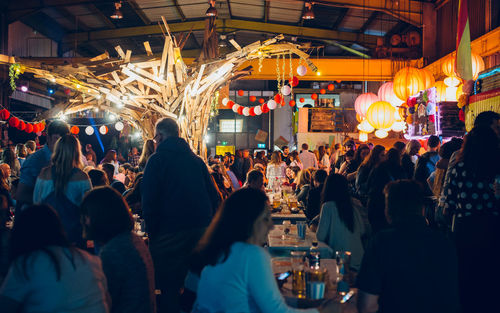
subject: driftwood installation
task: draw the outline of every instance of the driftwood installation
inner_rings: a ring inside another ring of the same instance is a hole
[[[236,42],[231,41],[236,51],[216,60],[195,62],[188,67],[183,61],[180,48],[171,34],[164,18],[163,21],[165,35],[164,49],[160,57],[154,57],[148,42],[143,43],[147,55],[132,58],[132,50],[123,51],[120,46],[114,47],[120,57],[111,59],[107,52],[84,62],[68,65],[48,65],[27,60],[17,60],[22,66],[23,71],[32,73],[37,77],[76,91],[75,96],[45,112],[40,118],[45,119],[97,108],[114,113],[142,131],[144,138],[153,138],[154,124],[160,117],[169,116],[178,120],[182,137],[186,138],[194,151],[205,156],[205,146],[203,141],[209,121],[212,98],[218,89],[229,82],[251,74],[251,69],[239,70],[247,60],[276,57],[293,54],[303,59],[312,71],[317,71],[316,67],[298,45],[279,41],[283,39],[281,35],[263,42],[259,41],[242,48]],[[0,63],[15,63],[12,57],[0,56]]]

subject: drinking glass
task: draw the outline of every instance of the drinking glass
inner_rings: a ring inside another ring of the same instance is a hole
[[[303,240],[305,240],[306,236],[306,232],[307,226],[305,221],[299,221],[296,223],[297,229],[297,233],[299,238]]]
[[[305,267],[306,269],[305,263],[306,251],[292,251],[291,254],[292,278],[292,292],[300,298],[304,298],[306,295],[306,277]]]

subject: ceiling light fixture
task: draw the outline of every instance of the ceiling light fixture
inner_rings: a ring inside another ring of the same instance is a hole
[[[207,9],[206,14],[206,16],[211,17],[216,17],[217,15],[217,11],[215,7],[215,0],[209,0],[209,5],[211,6]]]
[[[110,16],[113,19],[121,19],[123,18],[123,14],[120,9],[122,6],[121,0],[120,2],[116,2],[114,3],[115,9],[114,13]]]
[[[315,16],[312,7],[313,6],[311,2],[306,2],[305,4],[305,8],[304,12],[302,16],[302,19],[309,20],[311,20],[315,18]]]

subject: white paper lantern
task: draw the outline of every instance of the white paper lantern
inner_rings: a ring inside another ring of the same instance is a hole
[[[115,129],[118,131],[122,131],[124,127],[124,124],[120,121],[118,121],[115,125]]]
[[[406,123],[403,121],[397,121],[392,125],[391,129],[396,132],[400,132],[404,130],[406,127]]]
[[[383,130],[380,129],[375,131],[375,136],[379,138],[384,138],[388,136],[388,132],[384,130]]]
[[[269,100],[267,104],[267,105],[270,110],[274,110],[277,106],[277,105],[276,101],[272,100]]]
[[[446,90],[446,101],[451,101],[456,102],[457,100],[456,95],[458,87],[447,87]]]
[[[297,73],[299,76],[303,76],[307,74],[307,67],[303,65],[301,65],[297,67]]]
[[[106,125],[102,125],[99,129],[99,132],[103,135],[107,134],[108,130],[108,127]]]
[[[85,129],[85,133],[90,136],[94,134],[94,128],[91,126],[87,126]]]
[[[370,133],[374,131],[374,127],[366,120],[364,120],[357,126],[358,130],[359,130],[366,133]]]
[[[281,91],[282,95],[287,96],[291,94],[291,90],[290,86],[286,85],[284,85],[281,89]]]
[[[244,107],[246,108],[243,108],[242,112],[244,116],[249,116],[249,112],[250,108],[248,107]]]
[[[222,104],[223,106],[227,106],[227,104],[229,100],[228,98],[223,98],[222,100]]]
[[[364,132],[360,132],[359,135],[359,140],[360,142],[364,142],[368,141],[368,134]]]
[[[239,105],[238,104],[234,104],[232,108],[233,112],[237,113],[238,111]]]
[[[254,112],[256,115],[260,115],[262,114],[262,110],[260,106],[255,106],[254,108]]]

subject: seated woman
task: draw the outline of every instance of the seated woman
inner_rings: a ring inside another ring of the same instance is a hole
[[[351,269],[359,270],[364,251],[361,238],[365,231],[363,221],[358,206],[353,205],[353,201],[349,193],[349,189],[347,180],[343,175],[337,174],[330,174],[327,179],[324,186],[321,212],[316,236],[318,240],[326,243],[335,251],[351,251]]]
[[[86,195],[81,205],[82,219],[84,226],[84,233],[87,239],[95,240],[101,247],[100,253],[103,269],[107,279],[109,292],[112,300],[111,312],[122,313],[156,313],[155,305],[154,282],[154,273],[151,255],[143,240],[132,232],[134,224],[127,205],[122,196],[112,188],[107,186],[95,188]]]
[[[106,281],[99,258],[79,249],[72,247],[64,232],[62,224],[56,212],[48,206],[43,205],[28,207],[16,216],[15,223],[11,236],[11,252],[12,262],[8,273],[3,284],[0,289],[0,309],[2,313],[27,312],[53,312],[108,313],[109,309]]]
[[[295,184],[296,182],[296,187],[295,191],[297,199],[302,205],[304,207],[306,206],[307,202],[307,198],[309,191],[311,187],[311,177],[312,177],[311,173],[312,172],[307,169],[305,169],[300,171],[296,179]]]
[[[267,235],[274,225],[270,216],[268,197],[261,191],[250,188],[244,188],[234,193],[226,199],[221,209],[217,213],[195,250],[193,270],[201,272],[196,301],[193,312],[269,312],[277,313],[284,312],[333,312],[335,304],[327,302],[318,309],[300,310],[288,307],[279,291],[271,266],[270,254],[261,246],[267,242]]]

